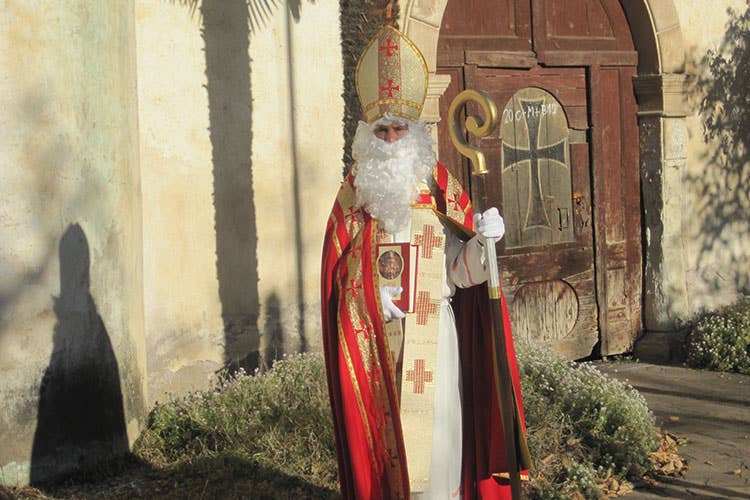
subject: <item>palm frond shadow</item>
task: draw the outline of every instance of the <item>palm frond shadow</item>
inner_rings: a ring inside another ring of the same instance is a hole
[[[247,0],[248,17],[248,21],[251,34],[256,33],[260,30],[266,27],[268,23],[279,6],[285,3],[295,21],[299,21],[301,14],[301,0]],[[201,6],[202,0],[170,0],[171,3],[181,5],[185,7],[189,10],[191,16],[197,16],[200,20],[201,12]],[[314,0],[309,1],[314,4]]]
[[[750,266],[750,254],[741,243],[750,232],[750,2],[743,13],[729,8],[725,37],[716,49],[708,51],[696,64],[699,76],[692,91],[692,97],[698,100],[703,128],[703,139],[708,146],[703,158],[705,169],[700,172],[690,172],[685,180],[696,201],[695,212],[702,222],[700,247],[697,264],[707,282],[716,290],[726,288],[730,283],[746,294],[750,289],[750,276],[746,271]]]

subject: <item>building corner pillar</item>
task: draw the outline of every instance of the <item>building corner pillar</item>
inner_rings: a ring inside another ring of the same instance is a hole
[[[689,318],[687,279],[687,261],[685,251],[683,224],[684,204],[684,183],[687,167],[687,155],[688,137],[686,118],[688,114],[687,89],[690,78],[683,74],[640,75],[633,80],[639,107],[638,118],[640,146],[640,166],[644,229],[644,326],[647,331],[662,332],[676,332]]]

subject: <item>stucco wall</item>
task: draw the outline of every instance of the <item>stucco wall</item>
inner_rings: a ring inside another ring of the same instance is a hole
[[[706,9],[706,2],[699,0],[679,0],[677,10],[686,45],[687,71],[697,76],[688,93],[692,113],[685,121],[684,130],[677,131],[674,143],[682,137],[686,143],[687,165],[684,171],[684,192],[675,194],[681,197],[682,206],[674,208],[682,211],[682,240],[675,243],[684,245],[686,267],[687,301],[690,315],[733,301],[739,293],[750,293],[750,207],[747,196],[747,170],[750,166],[750,157],[735,149],[726,158],[720,154],[720,139],[727,138],[749,145],[747,127],[748,122],[747,98],[750,82],[731,77],[725,78],[710,67],[704,59],[708,51],[720,49],[728,41],[747,38],[750,28],[746,21],[742,27],[745,34],[725,31],[730,18],[745,14],[750,7],[745,0],[723,0]],[[706,96],[723,100],[722,109],[701,112],[701,103]],[[745,67],[750,58],[746,48],[743,62],[734,55],[728,56],[736,68]],[[726,8],[733,8],[737,15],[729,16]],[[715,133],[714,138],[706,139],[706,131]]]
[[[319,263],[323,231],[342,168],[342,75],[337,1],[273,3],[270,9],[246,0],[167,2],[136,0],[139,113],[144,219],[145,318],[148,348],[149,393],[152,401],[207,385],[227,361],[251,369],[287,352],[319,348]]]
[[[141,224],[132,2],[7,0],[0,2],[0,192],[0,404],[0,481],[13,484],[41,480],[73,466],[90,463],[105,454],[123,453],[137,436],[145,414],[145,349],[142,317]]]
[[[136,13],[140,146],[143,202],[145,324],[147,333],[149,386],[151,399],[162,400],[164,391],[178,392],[207,385],[209,375],[222,366],[224,338],[216,272],[216,241],[214,229],[213,186],[205,70],[199,15],[177,2],[148,1],[136,1]],[[198,365],[205,367],[199,375],[181,372],[185,366]]]

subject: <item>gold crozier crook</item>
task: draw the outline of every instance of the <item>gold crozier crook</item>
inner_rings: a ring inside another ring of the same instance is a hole
[[[471,101],[480,105],[485,117],[484,121],[481,117],[471,115],[467,118],[465,124],[468,132],[477,137],[486,137],[492,133],[497,126],[499,114],[496,105],[486,92],[468,89],[461,92],[452,102],[449,109],[449,121],[450,135],[454,145],[461,154],[471,161],[473,175],[483,175],[488,172],[484,155],[478,147],[469,144],[461,132],[460,111],[464,105]]]
[[[489,272],[488,289],[492,322],[492,336],[495,377],[505,440],[505,446],[512,497],[514,499],[521,499],[519,460],[517,444],[518,439],[523,439],[519,427],[520,423],[516,415],[516,406],[508,357],[502,313],[501,291],[495,244],[484,244],[484,250]],[[449,108],[449,126],[452,142],[459,152],[471,161],[474,180],[472,191],[485,195],[484,176],[488,173],[484,155],[478,147],[469,144],[463,134],[460,120],[461,109],[469,102],[474,102],[480,106],[484,114],[484,119],[478,116],[468,116],[465,123],[466,129],[469,133],[477,137],[486,137],[491,134],[498,124],[498,114],[496,106],[487,93],[475,90],[465,90],[455,97]],[[475,210],[480,213],[479,201],[484,199],[471,199]]]

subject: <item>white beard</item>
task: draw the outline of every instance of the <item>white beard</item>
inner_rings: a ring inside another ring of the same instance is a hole
[[[410,207],[419,194],[419,183],[423,181],[432,184],[432,171],[437,159],[432,148],[433,142],[426,124],[409,122],[409,130],[403,138],[390,144],[373,135],[373,126],[360,122],[353,143],[353,157],[357,163],[357,169],[355,181],[357,206],[362,207],[388,231],[391,235],[406,226],[410,219]]]

